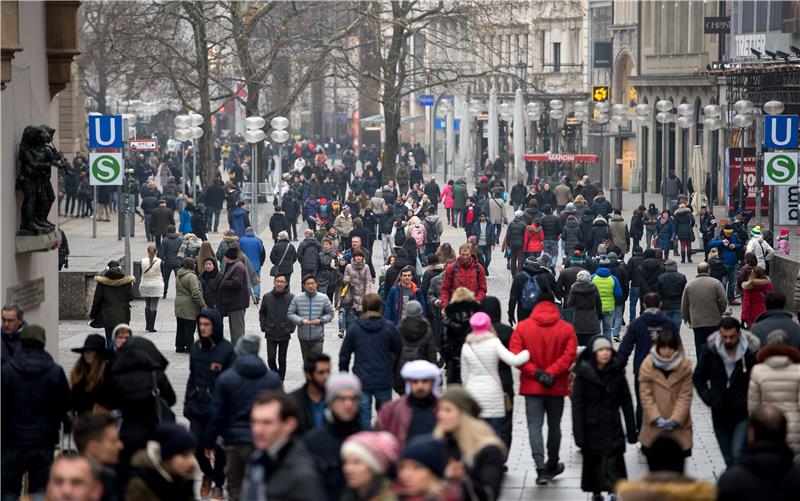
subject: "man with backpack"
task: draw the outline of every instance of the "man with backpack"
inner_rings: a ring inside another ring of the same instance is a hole
[[[558,286],[555,278],[547,267],[540,264],[536,257],[532,256],[526,260],[521,271],[513,277],[508,306],[509,323],[513,325],[518,321],[520,322],[528,318],[539,299],[540,294],[542,289],[547,289],[554,292],[559,298]]]
[[[424,220],[425,230],[426,230],[425,251],[426,255],[434,254],[439,246],[442,233],[443,233],[443,224],[439,217],[435,206],[431,206],[428,210],[428,213]]]
[[[482,266],[478,262],[477,258],[472,255],[472,246],[469,244],[462,244],[459,249],[459,258],[449,265],[443,273],[443,278],[441,294],[441,305],[442,311],[447,306],[454,290],[460,287],[464,287],[474,292],[475,297],[475,301],[480,302],[487,296],[487,285],[485,272]]]

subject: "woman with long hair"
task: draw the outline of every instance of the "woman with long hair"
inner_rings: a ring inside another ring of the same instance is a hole
[[[106,347],[106,342],[104,336],[97,334],[91,334],[86,337],[82,348],[74,348],[70,351],[81,354],[70,374],[69,382],[72,392],[73,409],[78,415],[93,411],[98,399],[99,393],[108,374],[109,362],[111,353]]]
[[[439,259],[439,262],[444,265],[445,268],[451,263],[455,261],[457,256],[452,246],[446,242],[441,244],[438,248],[435,253]]]
[[[743,296],[743,301],[741,318],[744,325],[749,329],[759,316],[766,311],[765,296],[773,290],[771,280],[764,269],[757,265],[753,270],[749,278],[742,284]]]
[[[146,332],[156,332],[155,323],[159,299],[164,289],[163,275],[161,270],[162,264],[162,260],[156,256],[157,248],[153,245],[149,245],[147,248],[148,257],[141,259],[141,280],[139,288],[139,295],[145,299],[145,310]]]
[[[204,270],[203,269],[206,258],[210,257],[216,259],[216,255],[209,241],[203,241],[197,254],[196,260],[197,270],[196,269],[197,274],[201,274]]]
[[[485,501],[498,499],[504,475],[505,445],[487,423],[477,417],[481,407],[461,385],[449,385],[447,391],[440,397],[436,414],[437,425],[433,432],[433,436],[444,441],[447,458],[444,478],[461,486],[464,494],[464,499]]]

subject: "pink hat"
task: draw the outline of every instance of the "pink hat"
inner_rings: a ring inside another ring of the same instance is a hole
[[[395,464],[398,460],[400,452],[400,447],[396,438],[390,433],[381,431],[377,432],[369,431],[362,431],[350,436],[344,442],[341,448],[341,457],[343,458],[347,455],[353,455],[365,462],[372,471],[378,474],[385,474],[391,465]]]
[[[481,334],[488,333],[491,326],[491,319],[486,313],[482,312],[477,312],[471,316],[470,320],[470,324],[472,328],[472,334]]]

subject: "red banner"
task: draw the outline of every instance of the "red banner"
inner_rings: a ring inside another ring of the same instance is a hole
[[[524,161],[545,162],[568,162],[572,163],[577,162],[588,162],[595,163],[599,161],[598,155],[592,154],[553,153],[539,154],[534,154],[530,153],[524,155]]]
[[[756,195],[758,190],[757,185],[755,148],[744,148],[744,153],[742,158],[742,149],[737,147],[729,148],[728,161],[729,165],[728,192],[728,208],[732,210],[734,207],[734,202],[738,202],[738,193],[737,186],[739,182],[742,162],[743,158],[744,175],[743,179],[744,191],[744,210],[754,211],[756,206]],[[762,184],[762,213],[769,213],[769,187]]]

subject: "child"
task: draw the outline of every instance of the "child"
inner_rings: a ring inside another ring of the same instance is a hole
[[[780,233],[778,237],[777,248],[778,252],[783,253],[781,254],[789,255],[791,251],[790,243],[789,238],[789,229],[785,227],[780,228]]]

